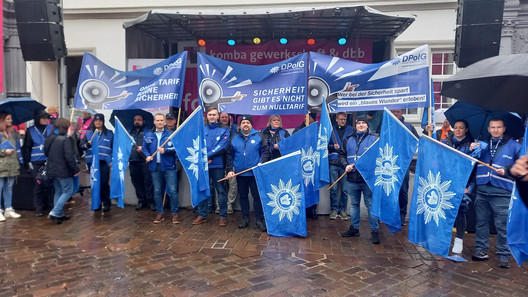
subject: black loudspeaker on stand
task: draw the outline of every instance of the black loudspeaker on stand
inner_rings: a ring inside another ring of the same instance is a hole
[[[60,5],[59,7],[60,0],[14,0],[17,25],[23,57],[25,61],[55,61],[67,55],[64,37],[62,21],[62,13]]]
[[[457,25],[455,43],[455,61],[458,67],[465,67],[476,62],[489,57],[495,56],[499,54],[504,8],[504,0],[458,0]]]

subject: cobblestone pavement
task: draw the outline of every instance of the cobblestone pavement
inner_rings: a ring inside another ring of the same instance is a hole
[[[499,269],[496,264],[497,256],[490,254],[491,259],[484,262],[455,263],[433,255],[407,241],[405,231],[392,236],[383,225],[380,235],[382,244],[371,245],[367,221],[362,222],[360,237],[342,238],[339,234],[348,228],[349,221],[331,221],[324,216],[308,221],[308,238],[281,238],[269,236],[253,228],[238,229],[236,223],[240,213],[228,216],[228,227],[218,227],[218,215],[211,214],[207,223],[193,226],[191,223],[195,215],[191,210],[182,210],[183,223],[173,225],[168,218],[159,225],[151,224],[155,213],[149,210],[137,211],[132,207],[121,209],[113,207],[110,213],[91,212],[86,202],[77,197],[66,212],[73,217],[61,225],[55,225],[44,217],[36,218],[31,211],[20,211],[23,217],[19,219],[10,219],[0,224],[0,296],[147,296],[390,296],[528,296],[528,279],[527,266],[520,268],[513,263],[511,269]],[[474,236],[470,234],[465,237],[464,257],[470,258],[474,245]]]

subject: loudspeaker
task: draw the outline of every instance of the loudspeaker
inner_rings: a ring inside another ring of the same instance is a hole
[[[58,0],[15,0],[15,11],[22,53],[25,61],[54,61],[66,56],[67,52],[65,44],[62,22],[62,15]]]
[[[504,5],[504,0],[459,0],[458,4],[457,23],[454,57],[458,67],[466,67],[476,62],[486,58],[498,55],[500,46]]]

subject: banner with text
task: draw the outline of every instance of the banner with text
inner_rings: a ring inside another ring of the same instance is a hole
[[[392,109],[401,109],[421,107],[426,107],[430,99],[430,82],[429,63],[430,58],[428,45],[420,47],[388,61],[375,64],[364,64],[313,52],[310,53],[310,75],[308,85],[308,103],[311,111],[319,111],[323,102],[327,102],[330,113],[367,110],[381,110],[385,107]]]
[[[211,106],[217,107],[219,111],[237,114],[267,115],[276,114],[307,114],[306,102],[308,55],[304,54],[276,63],[265,65],[248,65],[231,62],[198,53],[198,71],[199,93],[200,101],[205,110]]]
[[[133,71],[119,71],[103,63],[91,54],[85,53],[79,78],[74,104],[74,108],[87,109],[108,109],[112,110],[137,109],[171,106],[180,107],[181,103],[187,57],[187,52],[182,52],[146,68]]]

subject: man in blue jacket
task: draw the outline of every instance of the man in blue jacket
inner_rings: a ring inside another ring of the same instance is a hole
[[[165,127],[165,116],[159,113],[154,116],[154,129],[144,135],[143,145],[142,150],[146,157],[146,162],[149,163],[154,189],[154,201],[157,214],[153,223],[158,224],[164,220],[164,203],[163,193],[166,185],[169,191],[172,219],[172,223],[179,224],[181,220],[178,214],[179,204],[178,195],[176,186],[177,182],[176,167],[176,152],[172,140],[169,140],[165,146],[161,146],[168,139],[171,134]],[[159,152],[155,153],[158,148]]]
[[[495,171],[481,164],[477,164],[476,178],[477,188],[477,195],[475,200],[476,220],[476,247],[472,259],[477,261],[488,260],[489,236],[489,223],[492,215],[497,232],[496,245],[499,257],[498,266],[502,268],[510,268],[509,259],[511,253],[506,241],[507,229],[506,227],[510,200],[513,188],[515,184],[513,180],[505,174],[507,168],[511,167],[519,157],[521,145],[505,133],[506,127],[503,120],[498,118],[490,119],[488,130],[491,135],[488,147],[481,150],[480,160],[496,168]]]
[[[214,189],[216,189],[218,195],[219,215],[220,217],[219,224],[222,228],[227,225],[227,190],[225,181],[217,182],[224,177],[224,162],[228,144],[229,144],[230,134],[228,127],[218,122],[219,117],[219,113],[216,107],[210,107],[207,112],[207,121],[208,123],[205,127],[205,133],[207,149],[211,194],[209,198],[200,202],[198,206],[198,217],[193,221],[192,225],[197,225],[206,222],[209,204],[211,199],[214,198]]]
[[[344,112],[340,112],[336,114],[336,124],[333,128],[333,132],[328,143],[328,149],[329,155],[328,155],[330,178],[330,183],[332,184],[345,172],[338,160],[338,153],[344,139],[351,135],[354,131],[353,127],[347,124],[347,114]],[[339,192],[338,185],[334,186],[330,191],[331,212],[329,218],[331,220],[335,220],[338,216],[344,220],[348,220],[349,218],[346,213],[347,201],[347,197],[344,191],[346,182],[343,178],[338,184],[342,187]]]
[[[269,160],[269,152],[266,144],[259,132],[253,129],[251,115],[245,115],[241,117],[240,127],[240,131],[232,137],[228,150],[227,167],[229,171],[227,177],[232,179],[237,173],[251,168],[260,163],[264,163]],[[251,169],[250,170],[237,176],[238,193],[239,193],[243,218],[237,227],[242,228],[248,228],[250,221],[250,210],[248,194],[250,190],[253,197],[253,207],[255,212],[256,226],[262,233],[267,230],[264,218],[262,206],[255,178]]]

